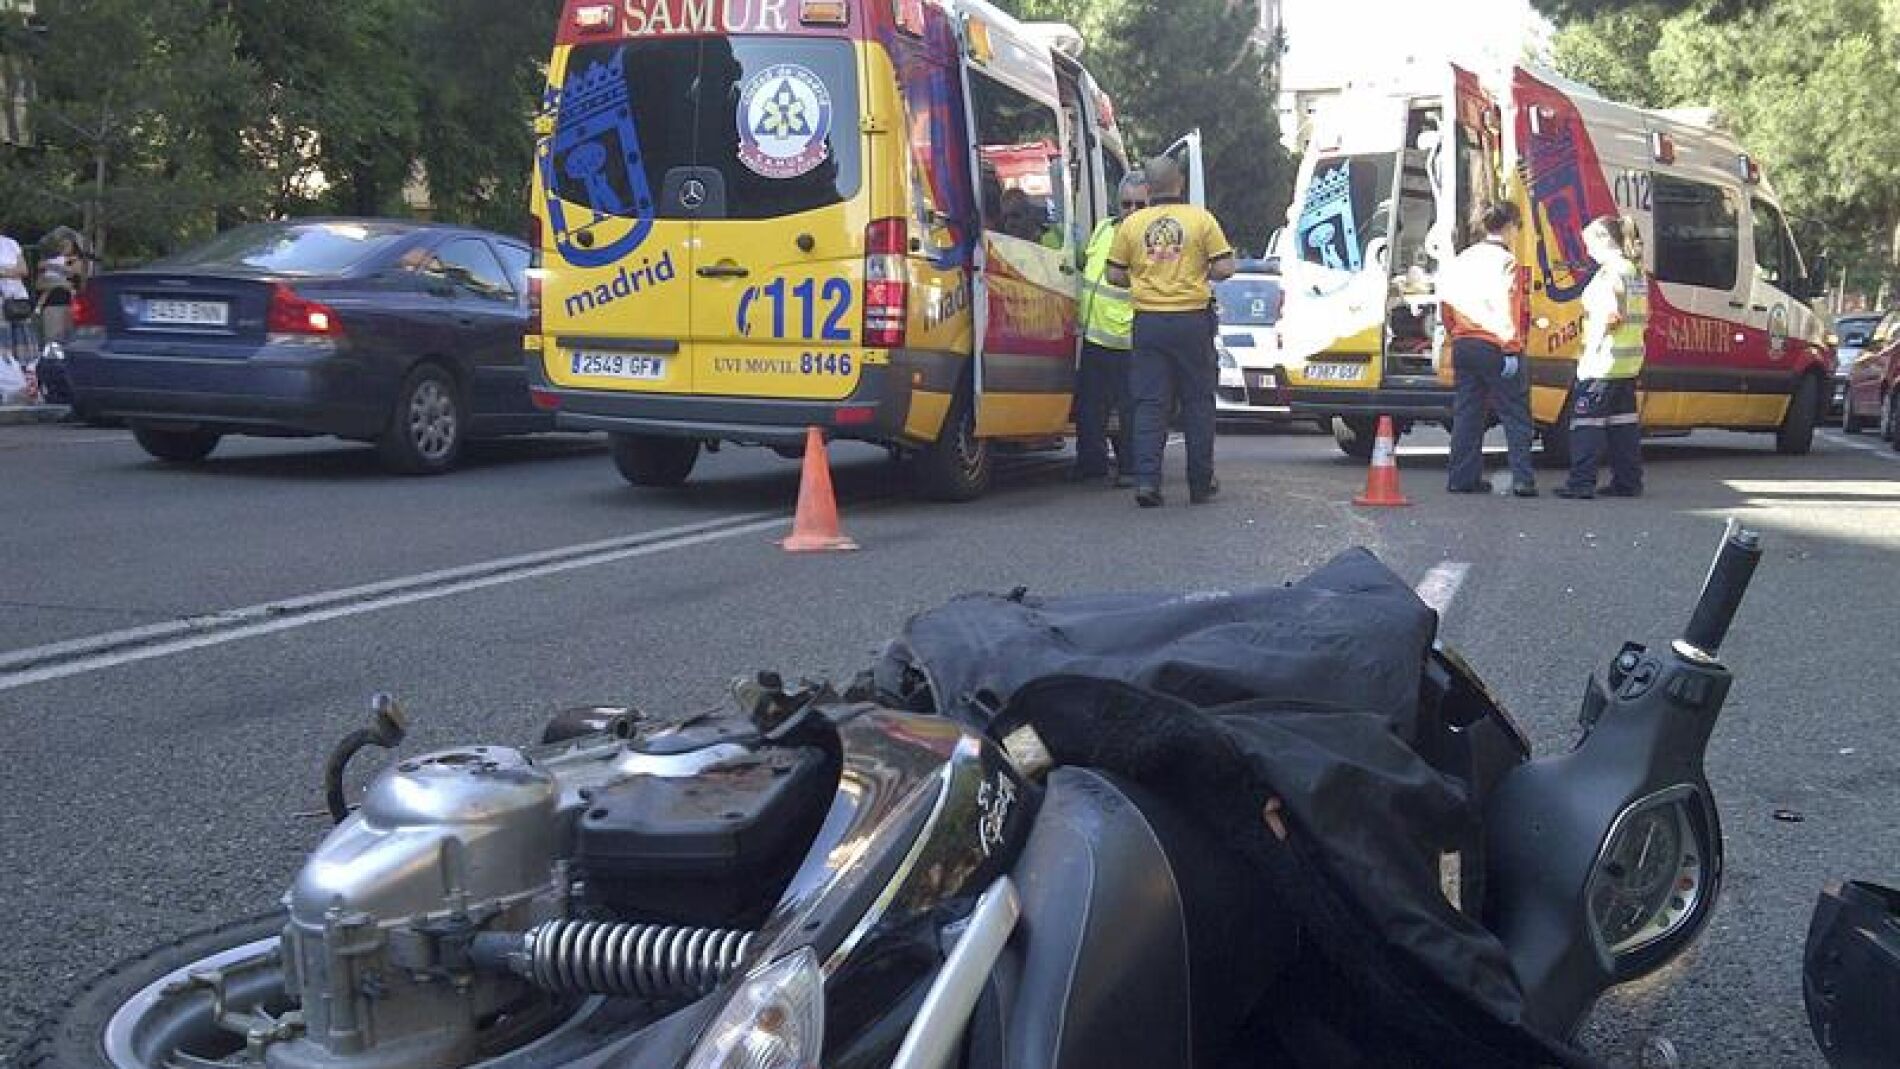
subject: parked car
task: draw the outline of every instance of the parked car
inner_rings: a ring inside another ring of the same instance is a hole
[[[257,224],[223,233],[194,249],[139,269],[102,274],[89,283],[74,305],[75,330],[65,352],[70,387],[94,415],[124,418],[145,451],[162,460],[193,463],[207,457],[225,434],[328,435],[376,443],[388,467],[407,473],[437,473],[453,466],[469,438],[552,430],[552,415],[535,409],[527,387],[521,339],[526,324],[528,247],[516,239],[469,228],[404,221],[336,218]]]
[[[1846,370],[1841,423],[1844,432],[1854,435],[1870,424],[1878,425],[1880,437],[1893,443],[1895,449],[1900,452],[1900,310],[1883,317],[1865,342],[1865,347]]]
[[[1827,340],[1835,349],[1836,361],[1829,413],[1832,417],[1842,415],[1849,368],[1868,347],[1868,342],[1884,317],[1880,312],[1846,314],[1837,318]]]
[[[1286,419],[1290,414],[1285,395],[1286,380],[1279,322],[1285,298],[1280,278],[1263,260],[1244,260],[1232,277],[1214,285],[1220,323],[1216,341],[1219,365],[1216,395],[1216,416],[1223,421]]]

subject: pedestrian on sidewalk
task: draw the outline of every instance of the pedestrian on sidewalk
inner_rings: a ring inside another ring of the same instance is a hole
[[[1453,493],[1484,493],[1482,442],[1485,433],[1487,404],[1495,411],[1504,428],[1515,497],[1537,497],[1531,454],[1533,431],[1528,402],[1528,375],[1522,355],[1528,291],[1512,251],[1522,222],[1517,204],[1506,201],[1485,206],[1475,223],[1485,236],[1456,255],[1437,280],[1443,316],[1452,343],[1455,395],[1447,490]]]
[[[1235,253],[1218,220],[1203,208],[1185,203],[1185,176],[1175,160],[1162,155],[1145,166],[1152,204],[1128,216],[1117,228],[1108,259],[1108,281],[1130,288],[1133,310],[1130,386],[1133,394],[1136,501],[1142,508],[1162,506],[1162,464],[1171,403],[1178,399],[1186,445],[1190,504],[1210,502],[1220,489],[1213,470],[1217,368],[1215,341],[1217,322],[1211,283],[1231,277],[1236,269]]]
[[[1098,224],[1086,247],[1080,313],[1084,334],[1077,377],[1076,416],[1077,433],[1076,462],[1071,477],[1078,482],[1107,478],[1110,446],[1116,463],[1115,487],[1125,488],[1134,486],[1134,463],[1131,445],[1133,422],[1129,380],[1134,310],[1128,289],[1108,282],[1108,262],[1119,221],[1149,205],[1150,189],[1145,175],[1137,169],[1124,176],[1118,190],[1119,211]],[[1107,432],[1111,414],[1118,426],[1112,440]]]
[[[22,365],[30,362],[30,338],[27,326],[33,312],[33,302],[25,284],[30,272],[20,243],[0,232],[0,314],[4,315],[8,330],[8,345],[6,357]]]
[[[1647,284],[1640,268],[1641,250],[1634,223],[1610,214],[1592,221],[1583,231],[1584,246],[1599,267],[1583,291],[1584,343],[1577,364],[1577,382],[1571,406],[1569,429],[1572,464],[1566,484],[1555,493],[1568,499],[1588,499],[1598,495],[1632,497],[1642,494],[1641,432],[1635,385],[1644,363],[1644,337],[1648,315]],[[1598,469],[1606,454],[1612,481],[1599,491],[1597,484]]]
[[[42,238],[42,247],[49,249],[41,258],[36,276],[42,342],[65,342],[71,334],[71,304],[85,280],[85,264],[78,242],[70,229],[62,228],[53,234],[50,245]]]

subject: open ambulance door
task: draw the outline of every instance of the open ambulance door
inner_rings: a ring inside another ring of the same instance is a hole
[[[1197,128],[1174,142],[1163,154],[1180,165],[1188,183],[1188,203],[1206,208],[1206,194],[1201,131]]]
[[[1504,165],[1504,131],[1502,113],[1497,99],[1474,73],[1454,64],[1452,68],[1452,112],[1449,131],[1440,131],[1429,165],[1436,206],[1435,218],[1426,241],[1426,255],[1434,273],[1443,270],[1453,257],[1477,238],[1466,229],[1482,205],[1509,198]],[[1450,346],[1441,315],[1433,340],[1433,364],[1440,382],[1452,382]],[[1531,315],[1534,322],[1539,312],[1533,307]]]
[[[1079,333],[1077,314],[1081,274],[1073,225],[1078,209],[1071,195],[1071,132],[1063,95],[1046,49],[974,11],[963,14],[961,82],[971,137],[969,163],[981,224],[972,266],[974,346],[972,397],[978,438],[1057,436],[1068,427]]]

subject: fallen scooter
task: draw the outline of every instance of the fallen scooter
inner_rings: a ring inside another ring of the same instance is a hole
[[[1754,534],[1731,527],[1684,636],[1663,649],[1626,644],[1588,687],[1576,749],[1533,761],[1525,738],[1467,665],[1434,641],[1436,616],[1363,550],[1343,556],[1297,585],[1239,594],[1077,599],[967,598],[918,617],[877,665],[843,692],[762,675],[736,687],[732,709],[671,717],[612,707],[561,714],[533,746],[477,745],[397,759],[348,810],[342,768],[361,746],[399,746],[404,720],[391,700],[333,756],[325,780],[339,823],[295,877],[278,912],[171,943],[104,976],[37,1034],[22,1063],[99,1069],[563,1069],[888,1067],[1445,1066],[1595,1065],[1568,1041],[1603,990],[1662,967],[1706,925],[1722,883],[1721,837],[1701,758],[1732,679],[1716,655],[1761,552]]]

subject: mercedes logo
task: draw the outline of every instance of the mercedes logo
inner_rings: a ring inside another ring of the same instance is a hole
[[[697,179],[690,179],[683,183],[680,193],[680,201],[682,206],[690,210],[695,210],[699,208],[705,203],[708,191],[704,183]]]

